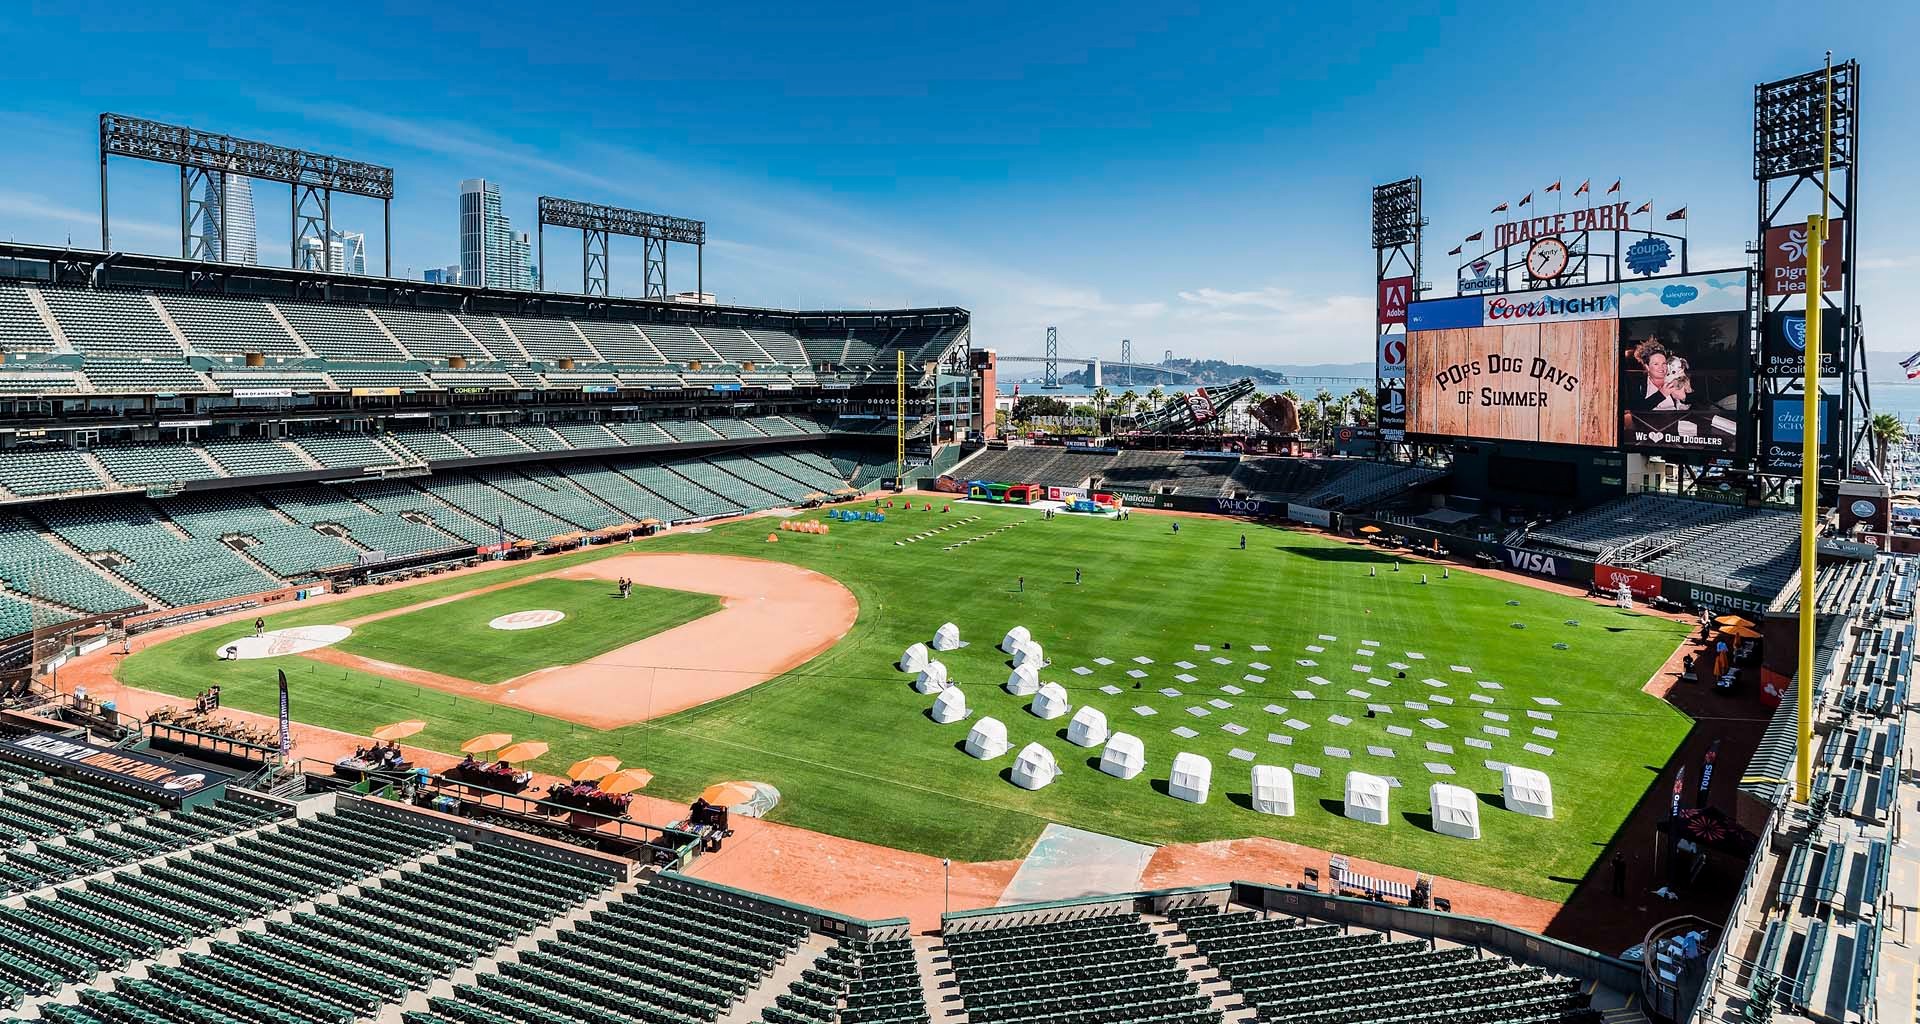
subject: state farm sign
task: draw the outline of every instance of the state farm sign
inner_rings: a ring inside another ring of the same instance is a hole
[[[1765,233],[1763,251],[1765,274],[1765,294],[1769,296],[1799,295],[1806,292],[1807,226],[1801,224],[1770,228]],[[1837,219],[1830,222],[1827,239],[1822,247],[1822,290],[1838,290],[1844,282],[1845,220]]]

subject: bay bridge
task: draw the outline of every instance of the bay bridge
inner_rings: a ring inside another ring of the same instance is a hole
[[[1171,349],[1164,350],[1161,363],[1145,363],[1134,360],[1133,345],[1131,339],[1121,339],[1119,358],[1111,361],[1097,356],[1075,356],[1060,354],[1057,328],[1048,326],[1043,354],[995,352],[996,363],[1038,363],[1043,365],[1042,389],[1061,389],[1060,364],[1085,368],[1089,386],[1134,386],[1136,371],[1144,371],[1148,378],[1138,383],[1155,383],[1154,375],[1170,376],[1176,386],[1193,379],[1192,371],[1172,365],[1173,353]],[[1325,388],[1336,392],[1361,387],[1373,387],[1373,378],[1337,376],[1294,376],[1275,371],[1267,371],[1282,378],[1281,382],[1261,385],[1266,388]]]

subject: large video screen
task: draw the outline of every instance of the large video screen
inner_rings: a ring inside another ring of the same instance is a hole
[[[1622,286],[1620,337],[1623,354],[1620,375],[1621,441],[1627,449],[1732,457],[1741,450],[1749,364],[1747,318],[1749,276],[1745,270],[1628,283]]]
[[[1617,294],[1612,288],[1581,288],[1420,303],[1410,310],[1407,350],[1408,431],[1413,434],[1608,447],[1617,445],[1617,420],[1613,413],[1618,384]]]

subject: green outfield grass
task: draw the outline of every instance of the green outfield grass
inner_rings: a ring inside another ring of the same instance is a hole
[[[859,620],[843,642],[799,669],[751,690],[650,724],[602,733],[294,658],[220,663],[216,645],[251,628],[243,622],[172,641],[127,659],[124,681],[185,696],[218,682],[228,704],[269,713],[275,708],[274,667],[288,667],[297,719],[354,731],[408,716],[430,721],[419,743],[448,751],[476,732],[500,729],[553,743],[541,767],[553,771],[582,756],[608,752],[657,772],[649,793],[685,800],[716,780],[770,781],[784,793],[775,819],[872,842],[965,859],[1018,858],[1048,820],[1156,843],[1270,836],[1558,900],[1567,896],[1688,731],[1688,719],[1640,689],[1685,634],[1684,626],[1461,571],[1421,585],[1418,565],[1393,573],[1392,556],[1310,534],[1224,521],[1184,519],[1176,537],[1167,518],[1142,514],[1118,523],[967,506],[979,522],[907,544],[909,538],[964,514],[894,513],[887,523],[834,524],[829,536],[787,535],[768,545],[766,523],[751,521],[645,541],[637,550],[740,554],[803,565],[842,580],[860,600]],[[928,639],[943,621],[957,622],[970,646],[943,656],[974,711],[1006,722],[1014,747],[1042,741],[1064,769],[1053,786],[1027,793],[1004,779],[1013,757],[980,763],[957,749],[970,725],[936,726],[894,662],[907,643]],[[994,644],[1014,624],[1030,627],[1054,664],[1041,674],[1146,743],[1147,772],[1123,783],[1091,768],[1096,752],[1065,743],[1066,718],[1043,723],[1001,688],[1009,666]],[[1320,766],[1324,778],[1298,778],[1298,816],[1278,819],[1246,809],[1250,764],[1228,756],[1236,748],[1254,752],[1258,763]],[[338,621],[509,578],[496,573],[274,615],[271,627]],[[1498,775],[1482,765],[1489,758],[1545,769],[1554,781],[1558,818],[1543,822],[1498,808]],[[1448,780],[1482,794],[1484,840],[1474,844],[1439,836],[1427,826],[1427,786]],[[1342,778],[1349,769],[1399,777],[1389,827],[1364,826],[1339,817]],[[1200,807],[1163,795],[1171,757],[1184,749],[1213,761],[1213,797]],[[519,564],[501,571],[518,577],[636,548],[623,547]],[[1426,762],[1452,767],[1453,776],[1430,775]],[[1493,743],[1492,751],[1465,746],[1468,735]],[[1378,641],[1371,659],[1358,656],[1362,640]],[[1294,736],[1290,747],[1268,742],[1268,733]],[[1348,760],[1323,753],[1330,744],[1350,750]],[[1552,755],[1525,752],[1526,741],[1553,749]],[[1175,681],[1185,659],[1195,682]],[[1392,711],[1366,719],[1369,702]]]
[[[539,669],[577,663],[720,610],[721,602],[716,596],[636,585],[631,598],[622,600],[611,581],[540,579],[360,625],[339,647],[342,651],[393,664],[423,669],[477,682],[499,683]],[[566,615],[560,622],[530,630],[506,631],[487,625],[498,616],[529,610],[555,610]]]

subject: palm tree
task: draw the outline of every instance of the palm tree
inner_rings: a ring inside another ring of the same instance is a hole
[[[1371,389],[1364,387],[1356,387],[1349,396],[1355,403],[1365,421],[1371,424],[1377,424],[1376,397]]]
[[[1317,391],[1314,400],[1318,407],[1319,416],[1318,422],[1331,426],[1331,407],[1333,403],[1333,396],[1326,388],[1322,387]]]
[[[1891,449],[1904,443],[1908,437],[1904,425],[1895,413],[1874,413],[1869,423],[1869,434],[1873,444],[1875,462],[1883,481],[1886,476],[1888,455]]]
[[[1111,392],[1103,386],[1093,388],[1092,395],[1096,420],[1103,420],[1106,414],[1106,407],[1112,396]]]
[[[1165,403],[1165,392],[1163,387],[1156,383],[1147,391],[1146,398],[1150,410],[1157,410]]]
[[[1140,401],[1139,395],[1133,389],[1129,388],[1120,395],[1118,400],[1119,414],[1123,416],[1129,416]]]

